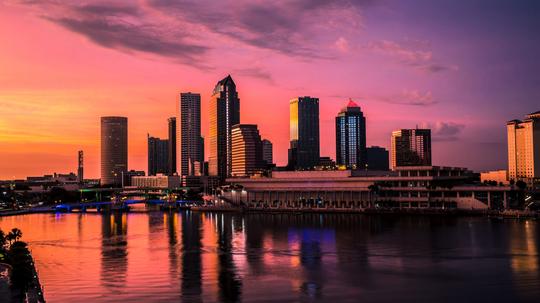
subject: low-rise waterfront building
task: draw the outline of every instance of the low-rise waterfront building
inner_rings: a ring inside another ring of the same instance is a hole
[[[139,188],[157,188],[172,189],[177,188],[181,186],[181,180],[180,176],[170,176],[162,174],[159,174],[155,176],[136,176],[132,178],[132,186]]]
[[[487,182],[495,182],[498,184],[502,183],[503,184],[509,184],[508,174],[508,170],[496,170],[494,171],[481,172],[480,175],[480,180],[482,183]]]
[[[242,188],[241,191],[224,191],[223,197],[237,203],[241,202],[249,207],[278,208],[310,208],[357,209],[372,207],[427,208],[488,209],[502,209],[517,204],[517,191],[511,186],[490,186],[473,182],[473,173],[467,169],[435,166],[412,166],[410,167],[398,167],[393,171],[356,171],[352,170],[330,171],[273,171],[271,177],[247,178],[231,178],[227,180],[235,188]]]

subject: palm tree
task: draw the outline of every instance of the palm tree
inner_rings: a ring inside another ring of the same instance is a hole
[[[9,242],[10,245],[14,242],[18,241],[22,236],[22,231],[17,228],[13,228],[8,234],[6,237],[6,238]]]

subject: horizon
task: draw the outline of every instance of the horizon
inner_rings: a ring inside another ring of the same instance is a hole
[[[367,146],[380,146],[389,150],[392,130],[419,126],[432,129],[433,165],[466,167],[475,171],[507,169],[506,122],[538,111],[540,62],[535,60],[540,44],[530,29],[540,24],[534,13],[540,4],[528,0],[515,5],[499,1],[478,1],[467,3],[417,1],[407,4],[396,1],[319,1],[314,3],[304,0],[276,3],[229,1],[215,5],[200,1],[187,13],[170,1],[152,0],[132,3],[93,1],[82,4],[63,4],[52,1],[30,2],[10,0],[0,2],[0,41],[4,42],[0,52],[0,106],[4,112],[0,117],[0,180],[19,179],[47,174],[77,172],[77,150],[85,151],[85,178],[99,178],[100,116],[128,116],[129,170],[147,170],[146,135],[167,139],[167,119],[176,115],[176,105],[181,92],[201,93],[202,134],[206,139],[208,132],[208,104],[213,86],[228,74],[235,80],[240,100],[241,124],[257,124],[263,138],[273,142],[275,163],[280,166],[286,163],[289,144],[289,100],[297,96],[312,96],[320,99],[321,156],[335,158],[335,139],[334,118],[350,98],[360,106],[366,118]],[[221,17],[228,31],[212,24],[216,17]],[[223,5],[233,6],[226,13],[218,14]]]

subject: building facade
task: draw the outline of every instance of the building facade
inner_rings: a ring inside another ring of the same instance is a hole
[[[101,185],[120,185],[122,182],[122,176],[128,169],[128,119],[125,117],[120,117],[111,116],[107,117],[101,117]]]
[[[201,164],[199,163],[201,158],[200,140],[201,136],[201,114],[200,109],[201,99],[199,94],[189,92],[187,93],[181,93],[177,111],[177,165],[178,175],[195,175],[200,174],[200,170]],[[199,166],[199,170],[195,169]]]
[[[169,170],[169,164],[168,162],[169,158],[168,154],[169,150],[169,144],[168,140],[164,140],[156,137],[151,137],[148,133],[147,138],[147,150],[148,176],[154,176],[157,174],[167,174]]]
[[[369,170],[389,170],[389,152],[385,148],[377,146],[367,147],[367,156],[368,166],[367,166]]]
[[[262,142],[262,156],[263,160],[266,164],[266,166],[270,166],[273,165],[273,146],[272,142],[266,139],[263,139]]]
[[[178,176],[170,176],[159,174],[155,176],[134,176],[131,181],[131,186],[142,188],[152,187],[153,188],[173,189],[177,188],[181,186],[180,182],[182,177]]]
[[[431,129],[420,129],[405,129],[394,131],[392,132],[391,147],[391,163],[392,169],[402,166],[429,166],[432,164],[431,151]]]
[[[240,100],[236,89],[236,85],[230,75],[217,83],[213,91],[209,105],[210,109],[209,118],[209,134],[208,138],[209,150],[208,163],[209,161],[209,175],[214,176],[218,176],[224,180],[226,177],[231,175],[232,167],[232,126],[240,123]]]
[[[169,142],[168,147],[168,175],[174,175],[177,171],[177,155],[176,151],[177,145],[177,140],[176,117],[170,117],[168,120],[168,138]]]
[[[249,208],[274,209],[330,209],[350,212],[356,210],[361,211],[367,208],[424,208],[480,210],[510,208],[518,203],[518,192],[510,186],[491,186],[471,183],[472,173],[466,169],[459,168],[428,166],[418,167],[399,167],[395,170],[382,173],[359,170],[317,171],[273,171],[271,177],[251,178],[230,178],[229,182],[240,188],[222,192],[220,198],[230,203],[243,205]]]
[[[336,140],[336,162],[338,166],[343,166],[350,169],[364,169],[367,163],[366,138],[366,120],[359,106],[354,101],[350,100],[346,107],[343,108],[335,118]]]
[[[320,156],[319,116],[319,99],[307,96],[300,97],[290,100],[290,144],[288,164],[289,169],[298,169],[302,170],[311,169],[318,165]]]
[[[256,125],[248,124],[237,124],[232,127],[231,135],[232,141],[232,165],[231,176],[248,176],[260,173],[264,170],[266,164],[263,160],[262,153],[263,151],[261,138]]]
[[[540,111],[527,115],[525,120],[512,120],[507,123],[508,149],[508,167],[509,179],[514,181],[521,180],[530,184],[540,178]]]

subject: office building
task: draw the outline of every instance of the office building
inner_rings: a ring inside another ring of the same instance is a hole
[[[335,118],[336,140],[336,161],[337,165],[352,169],[364,169],[367,163],[366,138],[366,120],[359,106],[354,101],[350,100],[347,106],[343,108]]]
[[[272,142],[266,139],[263,139],[262,142],[262,156],[263,160],[266,164],[266,166],[270,166],[273,165],[273,146]]]
[[[169,176],[160,174],[153,176],[136,176],[132,177],[131,186],[142,188],[147,188],[149,187],[154,188],[173,189],[177,188],[181,186],[181,180],[180,176]]]
[[[391,161],[392,169],[402,166],[431,166],[431,129],[416,129],[404,129],[392,132],[391,147]]]
[[[121,187],[132,186],[133,183],[132,182],[134,177],[138,177],[145,176],[145,172],[143,171],[129,170],[131,171],[124,172],[123,175]]]
[[[177,146],[177,142],[176,117],[170,117],[168,120],[168,142],[169,140],[168,147],[168,175],[174,175],[177,171],[177,155],[176,150]]]
[[[262,143],[260,135],[256,125],[246,124],[238,124],[233,126],[231,131],[232,145],[232,166],[231,175],[236,177],[241,176],[248,176],[261,173],[265,166],[262,156]]]
[[[82,150],[81,150],[79,151],[78,152],[78,164],[77,179],[79,183],[83,183],[84,181],[84,155]]]
[[[482,183],[489,182],[494,182],[498,184],[502,184],[506,185],[509,183],[508,176],[508,171],[506,170],[494,170],[496,171],[491,171],[481,172],[480,175],[480,180]]]
[[[368,163],[367,168],[370,170],[382,170],[384,171],[389,170],[389,152],[385,148],[377,146],[367,147],[367,159]]]
[[[107,117],[101,117],[101,185],[118,185],[122,183],[122,174],[126,172],[128,168],[128,119],[125,117],[118,117],[111,116]]]
[[[201,134],[201,111],[200,113],[201,101],[200,94],[188,92],[189,93],[182,93],[181,92],[177,110],[177,157],[178,175],[196,175],[200,174],[200,163],[197,165],[201,158],[200,142]],[[199,166],[199,170],[195,169]]]
[[[169,144],[168,140],[164,140],[156,137],[151,137],[148,133],[147,137],[148,161],[148,176],[154,176],[157,174],[167,174],[169,170],[169,164],[168,162],[169,158],[168,154],[169,150]]]
[[[218,176],[223,179],[231,175],[232,169],[232,126],[240,123],[240,102],[234,81],[229,74],[228,76],[217,83],[213,91],[209,105],[210,109],[209,118],[209,134],[208,138],[209,150],[208,163],[209,161],[209,175],[214,176]]]
[[[301,170],[312,169],[318,165],[320,156],[319,141],[319,98],[305,97],[300,97],[290,100],[290,144],[288,165],[289,169],[297,169]]]
[[[522,180],[529,184],[540,178],[540,111],[527,115],[525,120],[512,120],[507,123],[508,149],[508,169],[509,179],[515,181]]]

